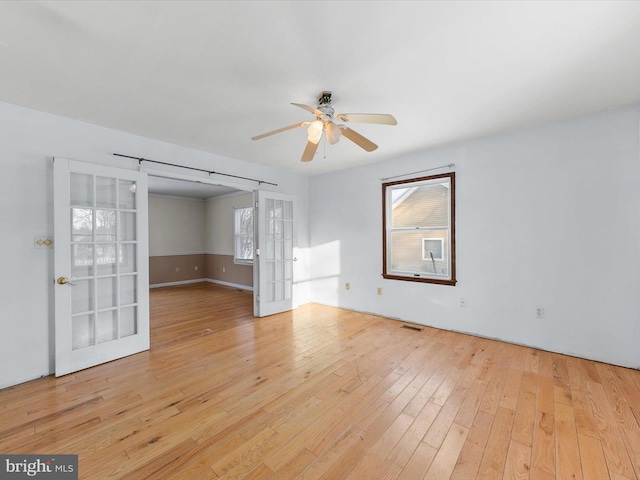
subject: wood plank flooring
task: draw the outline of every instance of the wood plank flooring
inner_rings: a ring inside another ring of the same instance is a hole
[[[401,328],[400,322],[313,304],[286,313],[256,320],[252,315],[251,294],[209,283],[151,290],[152,350],[57,379],[47,377],[0,391],[0,453],[78,453],[80,479],[192,479],[409,480],[532,479],[637,480],[640,476],[640,372],[490,340],[428,328],[418,332]]]

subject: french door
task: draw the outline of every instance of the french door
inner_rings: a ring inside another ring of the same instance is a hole
[[[149,349],[148,239],[147,226],[147,177],[146,173],[63,159],[54,158],[54,197],[55,341],[55,375],[59,376]]]
[[[293,309],[293,274],[295,226],[294,221],[294,196],[262,191],[256,191],[257,208],[254,216],[257,233],[257,244],[254,259],[254,285],[258,287],[254,292],[254,315],[261,317]]]

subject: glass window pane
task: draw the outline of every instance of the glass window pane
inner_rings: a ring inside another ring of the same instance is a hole
[[[120,276],[120,305],[128,305],[136,303],[137,299],[136,284],[137,276],[135,275]]]
[[[117,273],[116,266],[116,243],[101,243],[95,245],[96,251],[97,274],[101,276],[106,275],[112,275]]]
[[[254,226],[254,222],[253,215],[255,210],[251,207],[234,208],[234,232],[235,236],[234,247],[234,260],[250,261],[253,260]]]
[[[390,263],[391,271],[396,271],[409,273],[428,274],[436,276],[449,276],[449,262],[447,244],[447,239],[448,235],[446,230],[432,230],[427,233],[424,231],[399,231],[391,233],[391,250]],[[435,238],[442,239],[444,248],[441,249],[442,257],[441,259],[435,256],[431,257],[428,252],[424,256],[423,241],[428,234],[428,238]]]
[[[94,344],[94,332],[95,328],[94,321],[94,316],[92,313],[87,315],[80,315],[72,317],[72,349],[76,350],[90,346]]]
[[[77,280],[71,288],[72,288],[71,292],[72,314],[88,312],[94,310],[94,285],[93,280]]]
[[[95,225],[96,241],[116,241],[116,210],[110,210],[96,209],[95,214]]]
[[[126,307],[120,309],[120,338],[121,338],[137,334],[137,307]]]
[[[102,177],[98,176],[96,179],[96,207],[117,208],[116,199],[116,179],[107,177]]]
[[[274,291],[274,284],[269,282],[265,285],[266,287],[266,292],[264,292],[264,299],[261,298],[261,302],[262,301],[268,302],[272,302],[275,300]],[[262,297],[262,291],[261,293],[261,297]]]
[[[71,247],[71,278],[93,276],[93,244],[73,244]]]
[[[275,242],[271,239],[267,238],[266,241],[266,259],[269,260],[273,260],[275,257]]]
[[[399,197],[393,202],[392,211],[392,228],[419,227],[444,227],[448,226],[449,220],[449,183],[447,178],[441,181],[416,187],[398,189],[401,193]]]
[[[118,248],[119,248],[119,259],[120,273],[133,273],[137,272],[136,255],[136,244],[120,244]]]
[[[71,208],[71,242],[89,242],[93,241],[93,209],[89,208]]]
[[[276,220],[274,223],[274,237],[277,238],[282,238],[284,229],[284,222],[281,220]]]
[[[275,200],[275,204],[274,209],[275,213],[274,216],[279,219],[282,219],[284,216],[284,201],[282,200]]]
[[[274,251],[275,257],[273,257],[277,260],[282,260],[284,257],[283,252],[284,254],[284,242],[281,240],[277,240],[274,242]]]
[[[293,262],[292,260],[288,260],[284,262],[285,270],[285,276],[284,278],[288,280],[293,278]]]
[[[136,195],[135,193],[137,186],[135,182],[126,180],[119,180],[119,208],[124,209],[132,210],[136,209]]]
[[[275,278],[276,282],[280,282],[284,280],[284,262],[280,261],[274,263]]]
[[[96,329],[97,331],[97,343],[101,343],[117,339],[117,328],[118,324],[117,319],[117,310],[112,310],[100,312],[99,311]]]
[[[266,199],[265,206],[265,218],[273,218],[275,215],[274,208],[274,200],[269,198],[270,199]]]
[[[280,301],[284,299],[284,282],[275,282],[277,283],[273,284],[274,288],[274,301]]]
[[[70,199],[71,205],[80,206],[93,206],[93,176],[79,173],[71,173],[70,178]]]
[[[124,212],[120,211],[119,214],[120,221],[119,226],[119,240],[124,241],[129,241],[136,240],[136,213],[132,212]]]
[[[264,271],[265,278],[267,282],[271,282],[275,281],[275,273],[274,262],[266,262],[265,265],[265,273]]]
[[[98,309],[112,308],[117,306],[117,277],[109,277],[107,278],[102,278],[98,279]]]

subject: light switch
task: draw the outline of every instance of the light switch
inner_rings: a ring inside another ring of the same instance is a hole
[[[53,246],[53,241],[50,237],[46,236],[35,236],[34,239],[34,248],[36,249],[49,248]]]

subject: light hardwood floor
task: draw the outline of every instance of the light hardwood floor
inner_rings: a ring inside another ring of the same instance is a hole
[[[295,311],[256,320],[252,317],[251,294],[210,284],[156,289],[151,292],[152,350],[57,379],[48,377],[0,391],[0,453],[79,453],[80,479],[306,479],[365,480],[374,479],[443,480],[452,479],[636,479],[640,477],[640,372],[633,370],[436,329],[408,330],[399,322],[318,305],[306,305]]]

